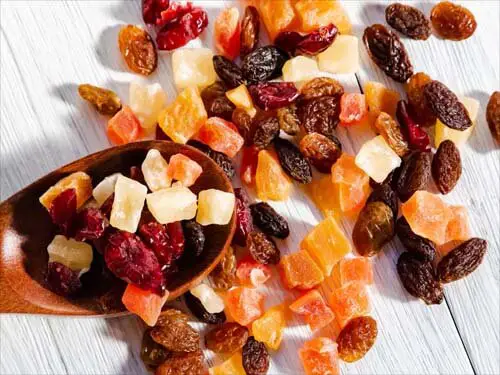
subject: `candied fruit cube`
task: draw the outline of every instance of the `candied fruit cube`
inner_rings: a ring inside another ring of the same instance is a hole
[[[359,55],[358,38],[350,35],[338,35],[330,47],[317,55],[319,69],[322,71],[338,74],[351,74],[356,73],[359,69]]]
[[[343,257],[351,251],[351,246],[349,241],[338,225],[333,217],[327,217],[327,218],[314,227],[314,229],[301,241],[301,248],[307,251],[310,256],[318,265],[322,270],[325,277],[330,275],[335,264],[339,262]]]
[[[283,284],[290,289],[295,288],[303,290],[307,290],[313,288],[321,283],[324,279],[324,275],[322,271],[312,258],[307,251],[303,250],[282,257],[278,266]]]
[[[333,194],[334,186],[332,181],[331,176],[325,176],[318,179],[314,179],[311,183],[307,185],[308,192],[317,207],[322,213],[325,218],[331,216],[339,221],[341,212],[337,195]]]
[[[181,183],[183,187],[188,187],[193,185],[201,174],[203,170],[201,166],[196,162],[188,157],[184,155],[179,153],[171,156],[168,167],[167,173],[170,179],[175,180]]]
[[[252,323],[252,332],[255,339],[256,340],[265,344],[269,349],[278,350],[282,340],[284,331],[288,317],[287,307],[283,304],[268,309],[263,315]]]
[[[155,83],[148,85],[144,85],[138,82],[131,82],[129,89],[129,97],[130,107],[137,117],[146,133],[150,133],[156,126],[158,117],[161,112],[167,105],[167,95],[159,83]]]
[[[301,361],[306,375],[320,375],[325,374],[332,375],[336,375],[340,374],[338,358],[337,344],[329,338],[323,337],[318,337],[306,342],[303,347],[298,352]]]
[[[341,112],[339,116],[342,126],[349,126],[358,123],[363,120],[367,113],[367,108],[364,94],[356,93],[344,93],[341,98]]]
[[[284,171],[275,153],[269,150],[261,150],[258,154],[257,168],[255,177],[256,187],[258,198],[264,201],[271,200],[278,201],[285,200],[289,197],[293,185],[291,179]]]
[[[435,147],[438,148],[441,142],[445,140],[449,140],[453,141],[455,145],[459,148],[463,146],[467,141],[470,136],[474,130],[480,103],[476,100],[472,98],[468,97],[460,97],[461,101],[467,110],[470,118],[473,124],[472,126],[463,131],[450,128],[445,125],[438,119],[437,119],[435,127]]]
[[[449,206],[450,214],[450,219],[448,222],[446,229],[446,242],[455,241],[463,241],[467,240],[471,237],[469,224],[468,217],[467,208],[463,206]]]
[[[308,57],[302,56],[297,56],[287,61],[284,65],[282,69],[283,81],[288,82],[297,82],[306,81],[311,79],[316,76],[320,73],[317,62],[313,59]]]
[[[195,287],[190,290],[190,292],[194,297],[198,298],[205,309],[211,314],[216,313],[221,313],[224,309],[224,302],[222,298],[208,285],[202,283]]]
[[[200,129],[196,137],[200,141],[208,145],[212,149],[216,151],[221,152],[232,158],[236,155],[244,144],[244,140],[233,123],[230,122],[218,117],[210,117]]]
[[[352,26],[346,13],[339,1],[333,0],[297,0],[294,5],[299,21],[299,26],[297,31],[308,33],[314,31],[320,27],[333,23],[338,29],[341,34],[350,34],[351,32]]]
[[[382,135],[379,135],[364,143],[356,156],[355,161],[356,165],[375,181],[378,183],[382,183],[395,168],[399,167],[401,163],[401,159],[387,143]]]
[[[185,48],[175,50],[172,55],[172,65],[174,80],[178,90],[196,86],[200,89],[202,89],[212,84],[216,81],[217,77],[212,60],[214,55],[210,48]]]
[[[271,268],[267,265],[256,262],[251,256],[247,256],[240,260],[237,267],[236,272],[236,276],[241,284],[245,286],[256,287],[265,283],[271,276]]]
[[[104,203],[114,192],[116,182],[119,176],[124,176],[120,173],[115,173],[106,177],[93,189],[92,194],[94,198],[97,203],[98,207],[102,206]]]
[[[189,188],[176,184],[174,186],[151,193],[146,196],[147,206],[154,218],[161,224],[166,224],[178,221],[191,219],[196,216],[197,206],[197,197]]]
[[[242,354],[239,352],[237,352],[231,356],[231,357],[221,364],[217,366],[213,367],[209,369],[209,375],[246,375],[246,372],[243,367],[242,362]]]
[[[120,145],[136,141],[140,138],[141,123],[134,113],[131,108],[127,106],[123,106],[123,108],[118,112],[108,121],[107,130],[107,135],[109,139],[113,144]]]
[[[168,164],[159,151],[155,149],[152,149],[148,151],[145,159],[142,164],[141,169],[146,183],[150,190],[154,192],[158,190],[170,187],[172,181],[168,173]]]
[[[70,189],[75,189],[77,200],[77,208],[82,207],[92,194],[92,181],[89,175],[83,172],[76,172],[61,179],[54,185],[49,188],[39,199],[40,203],[49,211],[53,200],[64,191]]]
[[[249,147],[242,147],[242,156],[240,168],[240,177],[242,181],[248,185],[253,185],[255,182],[255,178],[257,169],[259,149],[254,146]]]
[[[216,50],[221,54],[230,59],[233,60],[240,54],[240,40],[241,26],[239,20],[239,10],[235,7],[230,8],[227,8],[221,11],[217,17],[214,27],[214,42]]]
[[[330,305],[335,315],[338,325],[342,328],[351,319],[355,317],[365,315],[369,313],[371,309],[368,293],[365,284],[360,282],[352,282],[345,285],[343,285],[339,288],[333,289],[329,299]]]
[[[241,85],[231,90],[226,91],[225,96],[238,108],[243,109],[249,113],[252,118],[256,113],[256,109],[254,105],[250,94],[245,84],[241,84]]]
[[[197,87],[186,87],[177,97],[160,115],[158,119],[159,125],[163,132],[175,142],[185,144],[192,136],[196,134],[207,119],[207,113]]]
[[[270,40],[273,41],[279,33],[291,28],[296,18],[295,12],[292,4],[292,0],[283,0],[279,2],[279,6],[276,6],[276,0],[259,0],[257,4],[260,16],[267,30]]]
[[[397,104],[400,99],[400,94],[396,91],[387,88],[382,84],[378,82],[369,81],[365,83],[363,91],[365,95],[370,114],[375,120],[381,112],[388,113],[392,118],[396,118],[396,110]]]
[[[93,253],[92,248],[88,243],[77,241],[73,239],[69,239],[61,235],[56,235],[48,246],[47,249],[49,256],[49,262],[57,262],[62,264],[75,271],[79,271],[83,273],[89,270],[93,259]]]
[[[414,193],[410,199],[401,205],[401,212],[409,224],[413,232],[432,241],[437,245],[441,245],[446,242],[446,236],[447,226],[452,214],[446,203],[442,201],[439,196],[425,191],[418,191]]]
[[[122,302],[127,310],[139,316],[147,325],[151,326],[155,325],[161,312],[161,310],[168,298],[169,293],[166,291],[164,297],[160,296],[153,292],[144,290],[132,284],[128,284],[122,297]]]
[[[235,194],[215,189],[208,189],[200,192],[198,196],[198,212],[196,216],[196,221],[204,226],[213,224],[224,225],[229,223],[233,214],[235,205]]]
[[[354,258],[345,258],[341,260],[339,265],[340,281],[341,285],[356,281],[367,284],[373,284],[373,271],[371,262],[369,258],[365,257],[356,257]]]
[[[120,175],[117,179],[115,186],[115,190],[110,219],[110,225],[118,229],[132,233],[136,233],[141,216],[147,192],[147,188],[138,182],[129,178]]]
[[[330,308],[326,303],[324,299],[317,289],[313,289],[300,297],[289,306],[290,310],[299,315],[301,315],[312,331],[323,328],[332,322],[335,317],[332,310]]]
[[[232,319],[241,325],[245,326],[251,323],[260,317],[264,311],[264,297],[260,292],[255,289],[244,287],[235,287],[226,292],[225,299],[225,307]]]

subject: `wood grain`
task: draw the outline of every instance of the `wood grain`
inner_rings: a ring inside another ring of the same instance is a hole
[[[353,364],[342,364],[342,373],[365,374],[445,374],[500,373],[499,324],[499,179],[499,152],[492,141],[484,120],[484,106],[490,93],[499,89],[499,35],[498,22],[500,7],[497,1],[470,1],[465,3],[476,15],[480,27],[470,40],[458,43],[445,42],[433,36],[426,42],[405,42],[416,68],[442,80],[456,91],[479,99],[483,108],[477,128],[463,153],[464,172],[457,188],[446,200],[469,208],[472,229],[475,234],[489,240],[490,248],[484,264],[468,279],[446,286],[446,304],[430,308],[410,297],[402,288],[395,271],[395,264],[401,245],[395,239],[375,261],[375,285],[371,291],[374,315],[379,324],[379,337],[375,346],[363,360]],[[106,120],[78,98],[75,85],[86,82],[108,87],[114,90],[126,101],[128,97],[128,83],[138,77],[128,73],[116,47],[117,25],[126,23],[141,24],[140,5],[138,0],[94,1],[5,1],[1,2],[1,126],[0,130],[1,160],[1,200],[58,166],[108,146],[103,129]],[[137,318],[100,319],[66,319],[2,315],[0,319],[0,374],[147,374],[138,356],[143,325]],[[278,244],[284,253],[296,251],[302,237],[322,218],[302,188],[296,185],[290,201],[271,204],[290,221],[291,236]],[[299,374],[301,370],[296,351],[311,334],[299,319],[292,319],[280,351],[274,355],[270,374]],[[359,36],[367,23],[384,22],[379,2],[344,1]],[[371,79],[383,82],[401,91],[400,86],[388,81],[367,58],[361,46],[362,66],[359,74],[339,77],[348,91],[359,90],[360,84]],[[148,80],[161,82],[171,100],[175,95],[169,55],[162,52],[158,71]],[[345,150],[354,154],[370,135],[353,129],[338,132]],[[279,281],[275,278],[265,287],[267,308],[293,296],[283,294]],[[221,4],[216,1],[200,1],[209,11],[210,26],[206,36],[192,45],[211,45],[210,37],[214,19]],[[349,235],[354,223],[343,220],[342,226]],[[415,3],[427,12],[432,5]],[[210,364],[221,360],[208,353]],[[194,323],[201,330],[207,329],[202,324]]]

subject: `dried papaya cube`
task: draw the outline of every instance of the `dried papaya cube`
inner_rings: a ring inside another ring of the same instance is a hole
[[[460,148],[465,144],[472,133],[475,127],[478,112],[480,103],[475,99],[468,97],[461,97],[460,99],[462,103],[465,107],[473,124],[472,126],[464,130],[458,130],[450,128],[442,123],[439,119],[436,121],[435,130],[435,147],[438,148],[441,143],[445,140],[451,140],[456,146]]]
[[[255,178],[257,194],[258,198],[264,201],[271,200],[278,201],[288,199],[293,185],[291,179],[284,171],[275,153],[269,150],[261,150],[258,154],[258,160]]]
[[[332,23],[336,26],[341,34],[350,34],[351,32],[352,26],[346,12],[341,5],[339,1],[333,0],[297,0],[294,5],[299,21],[298,31],[305,33],[308,33],[314,31],[320,27],[328,25]]]
[[[355,74],[359,69],[359,55],[358,38],[350,35],[338,35],[330,47],[317,55],[319,68],[322,71],[338,74]]]
[[[154,192],[155,191],[170,187],[172,180],[168,173],[168,164],[159,151],[155,149],[152,149],[148,151],[145,159],[142,164],[141,169],[146,183],[150,190]]]
[[[317,289],[313,289],[300,297],[289,306],[290,310],[297,314],[301,315],[312,331],[323,328],[332,322],[335,317],[332,310],[326,303],[324,299]]]
[[[196,134],[207,119],[207,113],[197,87],[186,87],[177,97],[159,116],[158,121],[160,127],[166,135],[170,137],[175,142],[185,144],[190,138]]]
[[[147,206],[154,218],[161,224],[166,224],[184,220],[188,220],[193,218],[196,216],[197,206],[197,197],[191,190],[178,184],[174,184],[174,186],[151,193],[146,196]]]
[[[215,189],[208,189],[200,192],[198,196],[198,210],[196,218],[197,222],[203,225],[210,225],[212,224],[225,225],[229,223],[233,214],[235,203],[235,198],[234,194]]]
[[[359,93],[344,93],[341,98],[340,107],[341,105],[341,111],[339,117],[342,126],[349,126],[358,123],[366,116],[368,112],[366,103],[364,95]]]
[[[400,94],[396,91],[389,89],[379,82],[369,81],[365,83],[363,91],[364,92],[370,115],[375,119],[382,112],[388,113],[392,118],[396,118],[396,110],[397,104],[400,99]]]
[[[49,211],[53,200],[64,191],[70,189],[75,189],[77,200],[77,209],[83,206],[87,200],[92,196],[92,181],[89,175],[83,172],[76,172],[65,177],[49,188],[39,199],[40,203]]]
[[[290,289],[295,288],[303,290],[311,289],[320,284],[324,280],[324,275],[321,269],[311,257],[308,252],[304,250],[299,251],[288,255],[283,256],[278,266],[283,284]]]
[[[265,283],[271,276],[271,268],[267,265],[259,263],[250,256],[246,256],[245,258],[241,259],[238,263],[236,271],[236,276],[241,284],[244,286],[257,287]]]
[[[139,120],[143,129],[148,133],[152,131],[156,126],[158,117],[161,112],[167,105],[167,95],[158,82],[150,85],[143,85],[138,82],[131,82],[129,89],[129,97],[130,107]]]
[[[219,53],[232,60],[234,60],[240,53],[240,43],[241,25],[239,21],[239,10],[235,6],[230,8],[227,8],[221,11],[217,17],[214,28],[214,41],[215,47]]]
[[[339,221],[341,214],[341,212],[337,195],[333,194],[334,186],[332,181],[331,176],[325,176],[318,179],[314,179],[311,183],[307,185],[308,192],[316,206],[322,213],[325,218],[330,216]]]
[[[108,122],[107,129],[107,136],[112,143],[118,145],[129,143],[138,140],[140,136],[141,124],[131,108],[127,106],[123,106],[121,110],[114,115]]]
[[[106,177],[93,189],[92,194],[97,203],[98,207],[100,207],[114,192],[116,182],[119,176],[124,176],[120,173],[115,173]]]
[[[196,181],[201,174],[203,170],[201,166],[196,162],[188,157],[184,155],[179,153],[171,156],[168,167],[167,174],[171,180],[176,180],[182,183],[182,186],[187,187],[192,186]]]
[[[242,156],[240,168],[240,177],[243,182],[250,186],[255,183],[255,178],[257,169],[259,149],[254,146],[249,147],[243,147],[242,152]]]
[[[367,284],[373,284],[373,271],[371,262],[369,258],[365,257],[357,257],[353,258],[345,258],[340,261],[339,268],[341,286],[351,282],[355,282],[355,281]]]
[[[315,338],[305,343],[298,353],[305,371],[305,375],[319,375],[321,374],[336,375],[340,374],[338,358],[337,344],[329,338],[323,337]]]
[[[200,129],[196,137],[196,139],[208,145],[212,149],[216,151],[221,152],[232,158],[236,155],[244,144],[244,140],[233,123],[230,122],[218,117],[210,117]]]
[[[282,340],[284,331],[288,317],[287,307],[283,304],[268,309],[263,315],[252,323],[252,333],[256,341],[263,342],[269,349],[278,350]]]
[[[301,248],[307,251],[308,253],[321,269],[325,277],[329,277],[335,264],[339,262],[342,258],[352,250],[349,241],[338,225],[334,218],[330,216],[325,219],[314,227],[314,229],[301,241]]]
[[[245,326],[251,323],[260,317],[264,311],[264,297],[260,292],[255,289],[244,287],[235,287],[226,292],[225,299],[225,307],[232,319],[241,325]]]
[[[225,96],[238,108],[243,109],[249,113],[252,118],[256,113],[256,109],[254,105],[250,94],[245,84],[241,84],[241,85],[231,90],[226,91]]]
[[[336,320],[341,329],[351,319],[355,317],[365,315],[369,313],[371,309],[368,293],[365,284],[360,282],[352,282],[335,289],[333,289],[329,298],[330,306],[335,314]]]
[[[164,296],[160,296],[153,292],[144,290],[132,284],[128,284],[122,297],[122,302],[127,310],[139,316],[147,325],[151,326],[155,325],[161,312],[161,310],[168,298],[169,293],[166,291]]]
[[[446,242],[460,240],[462,241],[467,240],[471,237],[468,216],[467,208],[463,206],[449,206],[450,214],[450,219],[448,222],[446,229]]]
[[[172,55],[172,65],[174,80],[178,90],[181,90],[190,87],[198,87],[200,90],[212,84],[216,81],[217,77],[213,64],[213,52],[207,48],[185,48],[175,50]]]
[[[203,306],[207,312],[213,314],[222,312],[224,309],[224,302],[222,298],[215,292],[213,288],[206,284],[202,283],[195,287],[190,290],[190,292],[194,297],[198,298]]]
[[[209,375],[246,375],[245,371],[242,364],[242,353],[238,352],[231,356],[231,357],[221,364],[217,366],[213,367],[209,369]]]
[[[296,56],[285,63],[282,70],[283,81],[288,82],[298,82],[307,81],[315,77],[320,73],[317,62],[313,59],[308,57],[302,56]]]
[[[110,225],[118,229],[132,233],[136,233],[141,216],[147,192],[147,188],[138,182],[129,178],[123,176],[119,176],[116,182],[113,202],[110,219]]]
[[[73,239],[69,239],[62,235],[56,235],[48,246],[47,249],[49,256],[49,262],[57,262],[62,264],[75,271],[79,271],[83,273],[89,270],[93,259],[93,255],[92,246],[84,242],[77,241]]]
[[[400,166],[401,162],[401,159],[395,151],[391,148],[382,135],[379,135],[364,143],[356,156],[355,161],[356,165],[361,169],[377,183],[382,183],[393,170]]]
[[[267,30],[270,40],[273,41],[280,32],[287,30],[293,27],[294,22],[296,18],[295,12],[292,4],[292,0],[283,0],[279,2],[279,6],[276,6],[276,0],[258,0],[258,8],[260,16]]]

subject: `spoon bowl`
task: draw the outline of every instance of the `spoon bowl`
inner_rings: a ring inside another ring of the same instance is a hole
[[[39,197],[51,186],[64,177],[74,172],[81,171],[86,172],[92,179],[94,186],[107,176],[117,172],[128,175],[131,166],[141,166],[148,151],[153,148],[159,150],[167,161],[173,154],[182,153],[201,165],[203,172],[191,189],[196,195],[202,190],[213,188],[228,192],[233,192],[231,183],[223,172],[213,160],[193,147],[165,141],[143,141],[111,148],[92,154],[60,168],[48,174],[15,194],[0,204],[0,313],[18,313],[95,316],[113,316],[125,314],[126,311],[120,300],[127,284],[112,276],[105,266],[101,256],[95,257],[90,271],[82,276],[83,291],[73,298],[65,298],[52,293],[46,286],[44,279],[48,261],[47,247],[56,233],[56,228],[47,211],[39,202]],[[235,213],[229,224],[223,226],[213,225],[204,227],[206,238],[204,251],[193,263],[180,265],[179,271],[167,285],[170,300],[178,297],[197,284],[210,273],[220,260],[231,241],[235,228]]]

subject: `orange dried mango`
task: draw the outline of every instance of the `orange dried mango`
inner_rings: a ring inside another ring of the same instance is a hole
[[[252,333],[256,341],[262,342],[269,348],[277,351],[282,341],[284,328],[286,327],[286,322],[288,318],[288,314],[287,307],[283,304],[272,307],[268,310],[258,319],[252,323]]]
[[[226,292],[225,297],[225,302],[226,310],[233,320],[241,325],[246,326],[261,316],[264,310],[264,297],[260,292],[255,289],[244,287],[236,287]]]
[[[365,257],[357,257],[353,258],[345,258],[340,261],[339,268],[341,286],[351,282],[356,281],[367,284],[373,284],[373,271],[371,262],[369,258]]]
[[[301,315],[305,321],[313,331],[324,327],[331,323],[335,317],[333,312],[317,289],[313,289],[297,299],[289,306],[290,310],[297,314]]]
[[[324,277],[323,273],[319,267],[311,257],[306,250],[301,250],[299,251],[282,257],[278,266],[283,284],[290,289],[295,288],[305,290],[310,289],[318,285],[323,281]]]
[[[274,151],[268,150],[261,150],[258,154],[258,159],[255,179],[257,194],[258,198],[264,201],[271,200],[278,201],[285,200],[289,197],[292,187],[292,182],[289,176],[284,171]]]
[[[334,185],[332,181],[331,176],[324,176],[319,179],[314,178],[312,182],[306,185],[309,194],[311,198],[317,207],[322,213],[325,218],[330,216],[339,221],[341,214],[338,197],[334,192]]]
[[[280,0],[277,4],[276,0],[258,0],[257,3],[260,16],[267,30],[270,39],[272,42],[280,32],[292,29],[296,19],[295,13],[292,0]]]
[[[351,282],[345,285],[344,285],[339,288],[333,289],[329,299],[330,305],[335,315],[338,324],[340,328],[343,328],[346,323],[351,319],[355,317],[365,315],[369,313],[371,309],[368,293],[365,284],[360,282]]]
[[[83,172],[76,172],[61,179],[54,185],[49,188],[39,199],[40,203],[49,211],[53,200],[64,191],[68,189],[75,189],[77,201],[77,208],[80,208],[92,195],[93,190],[91,177],[87,174]]]
[[[392,118],[396,118],[396,110],[397,104],[400,99],[400,94],[396,91],[389,89],[381,83],[372,81],[367,81],[364,86],[363,91],[365,94],[366,103],[368,106],[370,116],[373,120],[376,119],[381,112],[388,113]]]
[[[340,374],[338,358],[337,344],[329,338],[324,337],[320,337],[311,340],[305,343],[298,353],[305,371],[305,375],[336,375]]]
[[[352,30],[352,26],[347,14],[339,1],[333,0],[298,0],[294,5],[294,6],[299,23],[297,31],[307,33],[315,30],[322,26],[326,26],[332,22],[338,29],[341,34],[350,34]]]

